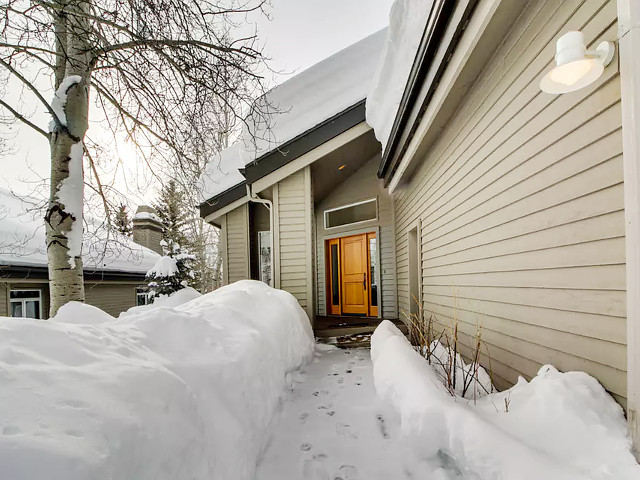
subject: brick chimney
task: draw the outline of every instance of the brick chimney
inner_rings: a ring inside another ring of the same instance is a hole
[[[138,244],[148,248],[162,255],[163,251],[161,246],[162,236],[162,224],[154,209],[150,206],[146,205],[142,205],[137,208],[136,214],[133,217],[132,221],[133,227],[133,240]]]

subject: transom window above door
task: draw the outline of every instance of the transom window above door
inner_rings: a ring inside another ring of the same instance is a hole
[[[357,224],[377,219],[377,199],[375,198],[343,206],[325,210],[324,213],[324,228],[328,229]]]
[[[41,319],[42,315],[41,307],[42,303],[41,296],[41,290],[10,290],[10,316],[15,317]]]

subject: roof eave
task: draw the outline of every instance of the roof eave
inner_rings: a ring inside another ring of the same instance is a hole
[[[365,100],[363,99],[344,110],[279,146],[264,154],[246,166],[243,173],[246,180],[203,202],[199,206],[201,218],[205,218],[246,196],[246,185],[250,185],[263,178],[355,126],[365,121]]]
[[[456,28],[453,40],[449,45],[448,50],[440,64],[434,64],[433,60],[444,36],[454,12],[457,2],[446,0],[441,0],[434,5],[427,21],[419,47],[392,127],[391,133],[378,170],[378,177],[383,178],[385,187],[389,184],[401,159],[403,153],[432,97],[445,70],[450,55],[455,48],[467,22],[479,0],[469,0],[464,13]],[[426,96],[415,115],[415,105],[428,74],[433,68],[437,69]]]

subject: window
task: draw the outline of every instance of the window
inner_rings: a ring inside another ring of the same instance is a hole
[[[136,287],[136,304],[137,306],[141,306],[146,305],[151,303],[151,301],[148,287],[144,286],[140,286],[142,287]]]
[[[371,307],[378,307],[378,297],[377,272],[377,252],[376,250],[377,240],[375,236],[369,235],[369,251],[370,259],[369,257],[370,273],[370,303]]]
[[[11,317],[42,319],[41,304],[41,290],[10,290],[10,313]]]
[[[367,200],[349,205],[324,211],[324,219],[325,229],[334,228],[347,225],[351,225],[377,219],[377,199],[373,199]]]
[[[258,238],[259,260],[259,280],[269,285],[272,285],[271,264],[271,231],[258,231]]]

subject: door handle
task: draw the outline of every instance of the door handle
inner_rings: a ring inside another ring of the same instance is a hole
[[[364,290],[367,290],[366,281],[367,277],[366,273],[367,272],[363,273],[363,286]]]

